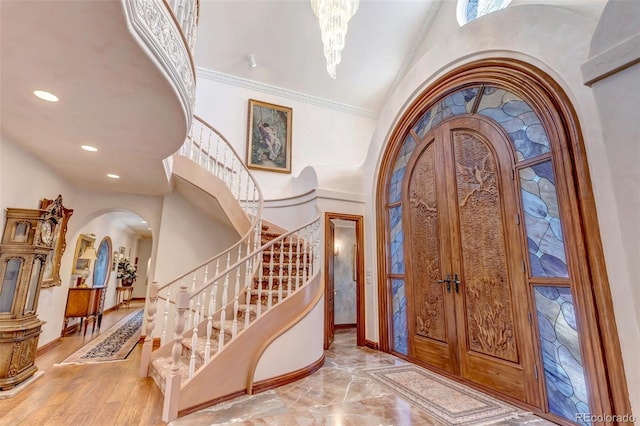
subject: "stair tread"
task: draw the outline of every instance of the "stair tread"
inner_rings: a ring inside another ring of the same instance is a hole
[[[273,296],[273,294],[278,295],[280,291],[279,289],[274,289],[270,290],[266,289],[262,289],[260,292],[258,289],[252,289],[251,291],[251,295],[259,295],[259,294],[263,296],[267,295],[267,297],[270,292]],[[282,291],[283,295],[287,294],[290,292],[288,290],[283,288]],[[294,289],[292,289],[293,293]]]
[[[213,326],[218,330],[224,330],[227,335],[231,336],[232,334],[233,323],[233,319],[229,320],[225,320],[225,321],[223,325],[220,320],[213,321]],[[237,322],[237,330],[238,334],[243,328],[244,330],[244,323],[245,323],[244,319],[239,319]]]

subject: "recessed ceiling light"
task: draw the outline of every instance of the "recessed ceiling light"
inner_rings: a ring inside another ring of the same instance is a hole
[[[38,90],[33,91],[34,95],[43,100],[50,102],[58,102],[59,98],[53,94],[49,92]]]
[[[95,152],[99,150],[96,147],[88,145],[82,145],[81,147],[82,149],[91,152]]]
[[[108,174],[107,173],[107,177],[114,179],[119,179],[120,177],[120,176],[116,174],[110,174],[112,173]]]

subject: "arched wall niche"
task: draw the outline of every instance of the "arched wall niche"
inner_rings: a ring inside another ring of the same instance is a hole
[[[588,385],[591,414],[631,413],[630,405],[611,296],[604,259],[585,148],[576,113],[566,93],[549,75],[524,61],[502,58],[490,58],[471,62],[447,73],[432,84],[408,106],[390,134],[380,165],[376,191],[376,231],[381,241],[377,248],[380,349],[407,358],[393,347],[393,307],[389,205],[389,191],[396,161],[407,136],[423,115],[448,96],[461,90],[482,85],[498,87],[518,95],[537,114],[550,142],[550,149],[556,181],[557,196],[562,206],[562,226],[567,260],[578,323],[585,374]]]

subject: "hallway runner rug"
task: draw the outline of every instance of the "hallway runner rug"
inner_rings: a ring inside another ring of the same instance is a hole
[[[531,414],[466,386],[415,365],[402,365],[389,367],[363,369],[364,373],[392,390],[411,403],[423,409],[446,425],[488,425],[498,422],[517,419]]]
[[[61,362],[54,365],[71,365],[117,361],[125,360],[138,342],[140,337],[143,318],[143,310],[138,310],[128,315],[115,324],[104,333],[99,336],[88,343]]]

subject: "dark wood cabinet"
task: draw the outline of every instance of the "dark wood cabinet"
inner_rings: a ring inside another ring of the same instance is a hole
[[[100,314],[102,293],[106,288],[69,288],[64,318],[64,325],[61,336],[65,335],[69,319],[72,318],[80,318],[80,329],[84,320],[84,334],[86,334],[89,319],[93,320],[92,332],[94,331],[97,318]],[[101,327],[98,323],[98,329]]]

